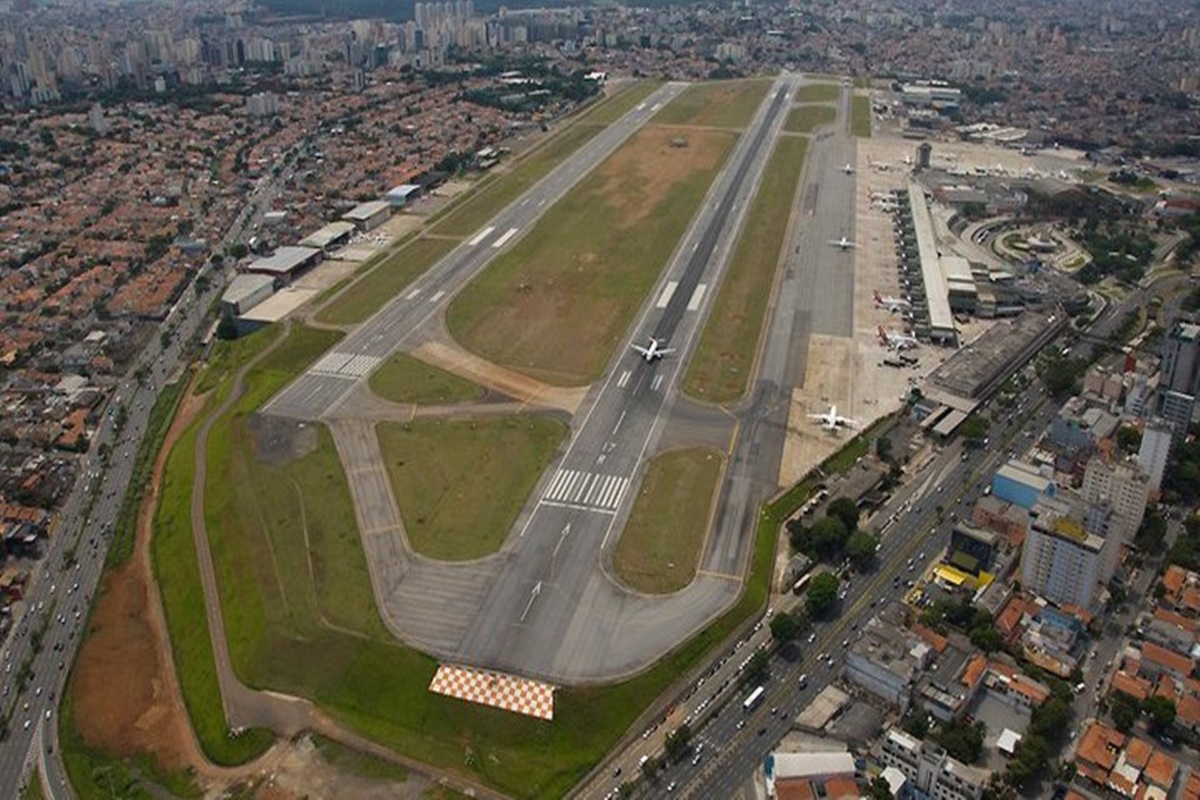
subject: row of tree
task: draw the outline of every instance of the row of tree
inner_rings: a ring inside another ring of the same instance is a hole
[[[786,525],[793,550],[804,553],[814,560],[834,564],[846,556],[857,569],[865,572],[872,566],[879,541],[877,537],[858,528],[860,513],[855,501],[848,497],[840,497],[829,503],[824,516],[809,527],[799,518],[790,520]]]

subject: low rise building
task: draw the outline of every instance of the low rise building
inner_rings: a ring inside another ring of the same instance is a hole
[[[353,224],[360,230],[366,232],[371,231],[390,219],[392,212],[392,204],[386,200],[378,200],[360,204],[342,215],[341,219]]]
[[[1011,459],[999,468],[993,476],[991,485],[993,496],[1023,509],[1031,510],[1041,497],[1053,497],[1057,491],[1057,487],[1052,476],[1045,473],[1037,467],[1015,459]]]
[[[903,710],[907,709],[917,678],[932,662],[935,652],[929,644],[902,626],[883,621],[875,616],[865,626],[860,636],[846,651],[844,678],[874,695]]]
[[[270,275],[245,273],[234,276],[221,298],[222,312],[228,318],[240,316],[273,294],[275,289],[275,278]]]

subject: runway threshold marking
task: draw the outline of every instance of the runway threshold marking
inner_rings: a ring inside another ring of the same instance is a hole
[[[655,377],[652,383],[651,390],[656,391],[658,390],[663,381],[663,375],[660,374]]]
[[[414,299],[421,294],[422,289],[414,289],[405,295],[405,299],[410,300]]]
[[[656,303],[656,307],[660,309],[665,308],[671,299],[678,285],[678,281],[669,281],[665,286]]]
[[[687,311],[695,311],[699,308],[707,288],[706,284],[701,283],[697,285],[687,306]]]
[[[632,372],[631,370],[625,370],[621,375],[618,380],[617,384],[618,388],[623,388],[628,382],[631,376]]]
[[[431,303],[435,303],[445,296],[446,292],[443,290],[439,291],[432,296],[429,301]]]
[[[741,582],[741,576],[737,575],[709,571],[707,570],[697,570],[697,576],[701,576],[706,577],[725,580],[729,580],[737,582]]]
[[[511,228],[498,238],[492,245],[493,248],[498,249],[502,247],[518,232],[518,228]]]
[[[571,469],[559,469],[543,496],[542,502],[555,505],[591,510],[616,511],[630,482],[628,477]]]
[[[494,226],[488,226],[482,230],[474,237],[467,242],[468,246],[476,246],[496,229]]]

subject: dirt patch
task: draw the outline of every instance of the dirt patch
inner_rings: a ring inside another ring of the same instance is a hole
[[[597,195],[601,201],[616,210],[610,219],[617,229],[627,229],[645,222],[647,215],[655,210],[674,186],[697,171],[714,168],[726,151],[726,140],[720,137],[662,127],[648,127],[636,134],[628,145],[617,150],[596,172],[602,182]],[[585,263],[586,253],[579,259]]]
[[[287,418],[255,413],[248,418],[248,427],[254,452],[260,462],[272,466],[284,465],[315,451],[318,446],[317,428],[313,424]]]
[[[75,725],[87,746],[123,757],[138,753],[150,753],[164,769],[175,770],[196,763],[198,755],[173,676],[169,650],[160,630],[152,624],[152,616],[161,612],[153,607],[149,576],[148,537],[164,460],[178,437],[195,416],[204,402],[188,393],[168,433],[154,469],[151,487],[139,511],[137,542],[131,561],[109,574],[90,620],[90,635],[84,640],[76,666],[72,685]]]
[[[363,777],[339,770],[327,763],[309,737],[303,737],[292,746],[278,764],[276,769],[260,783],[254,796],[258,800],[300,800],[304,798],[337,798],[347,800],[419,800],[430,785],[426,780],[412,776],[403,781],[387,780]]]
[[[494,364],[467,352],[457,345],[438,342],[430,342],[421,345],[412,353],[415,357],[485,387],[490,390],[530,405],[561,409],[573,414],[580,406],[588,387],[562,388],[549,385],[527,376]]]

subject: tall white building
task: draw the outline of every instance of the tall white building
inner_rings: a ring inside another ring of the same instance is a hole
[[[1059,606],[1071,604],[1086,609],[1093,607],[1114,571],[1121,542],[1116,536],[1106,535],[1111,512],[1106,506],[1087,505],[1061,496],[1057,498],[1045,498],[1035,506],[1032,513],[1036,515],[1024,543],[1022,558],[1022,586]]]
[[[990,775],[989,771],[966,765],[947,755],[940,747],[913,737],[901,730],[893,728],[886,731],[881,752],[881,761],[884,765],[898,769],[905,777],[915,796],[930,798],[934,800],[979,800],[982,796]]]
[[[1087,462],[1081,493],[1084,500],[1089,503],[1106,503],[1111,507],[1114,517],[1109,535],[1114,535],[1127,544],[1132,541],[1144,517],[1150,489],[1148,475],[1134,463],[1113,461],[1095,455]]]
[[[1157,419],[1147,424],[1144,430],[1137,459],[1140,468],[1147,474],[1149,487],[1154,491],[1160,491],[1172,441],[1172,430],[1169,424]]]

